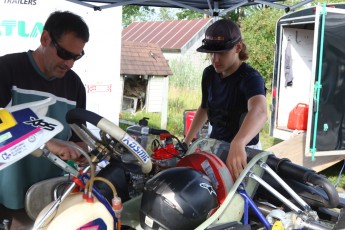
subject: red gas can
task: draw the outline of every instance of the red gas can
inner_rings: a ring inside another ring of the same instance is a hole
[[[288,125],[286,126],[290,129],[297,130],[305,130],[307,129],[308,111],[308,105],[303,103],[298,103],[294,108],[289,114]]]
[[[188,132],[194,118],[196,111],[197,110],[188,110],[184,111],[184,136],[186,136]],[[197,136],[196,136],[193,138],[197,138]]]

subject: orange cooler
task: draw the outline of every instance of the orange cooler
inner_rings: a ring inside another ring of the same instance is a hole
[[[308,111],[308,105],[303,103],[298,103],[294,108],[289,114],[288,125],[287,124],[288,129],[299,130],[305,130],[307,129]]]

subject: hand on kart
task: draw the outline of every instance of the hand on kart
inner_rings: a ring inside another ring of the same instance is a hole
[[[226,164],[228,168],[232,174],[235,178],[233,179],[237,179],[238,178],[240,174],[246,166],[247,164],[247,155],[245,150],[245,146],[235,142],[232,142],[230,146],[229,152],[226,160]]]
[[[187,143],[183,142],[178,142],[175,146],[176,150],[177,150],[181,153],[185,154],[187,152],[188,148],[188,147]]]
[[[85,163],[86,160],[84,156],[76,149],[57,141],[51,140],[50,141],[46,143],[46,145],[49,151],[58,156],[63,160],[72,160],[76,162],[77,163]],[[85,146],[86,145],[82,142],[75,143],[73,142],[69,142],[72,143],[77,144],[79,147],[84,148]]]

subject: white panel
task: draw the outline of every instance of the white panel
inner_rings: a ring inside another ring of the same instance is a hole
[[[314,33],[314,30],[307,30],[292,28],[284,28],[283,32],[282,53],[281,66],[279,78],[278,107],[277,116],[277,127],[283,129],[287,129],[289,114],[298,103],[309,104],[310,86],[312,63],[312,57]],[[287,79],[285,75],[285,57],[288,45],[289,42],[291,49],[291,62],[293,79],[291,86],[286,86]]]
[[[167,124],[168,108],[168,97],[169,83],[169,79],[170,78],[166,77],[164,78],[163,79],[163,88],[164,90],[162,96],[162,102],[161,119],[161,127],[162,129],[166,129],[167,128]]]
[[[97,113],[113,122],[117,125],[119,120],[118,115],[120,111],[121,96],[122,88],[119,80],[120,72],[121,27],[122,7],[117,7],[111,8],[100,11],[94,11],[93,9],[63,0],[34,0],[30,1],[0,1],[0,56],[9,53],[26,51],[30,49],[34,50],[40,45],[39,40],[41,33],[38,27],[42,27],[50,13],[56,10],[68,10],[82,16],[88,25],[90,30],[90,40],[85,47],[85,56],[74,64],[73,70],[76,71],[84,83],[87,91],[87,109]],[[8,2],[14,2],[13,4]]]
[[[162,110],[163,94],[166,93],[167,93],[167,91],[164,87],[164,78],[162,77],[150,77],[150,78],[147,91],[148,94],[147,109],[148,112],[161,112]]]

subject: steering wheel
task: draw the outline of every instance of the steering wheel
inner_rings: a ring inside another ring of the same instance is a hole
[[[76,108],[69,111],[66,115],[66,120],[68,124],[75,124],[73,123],[79,124],[84,122],[88,122],[93,125],[97,127],[120,143],[123,146],[131,153],[132,153],[137,160],[140,167],[143,173],[149,173],[152,168],[152,164],[151,159],[145,149],[128,134],[123,130],[119,127],[110,121],[105,118],[100,116],[97,114],[87,110],[79,108]]]

